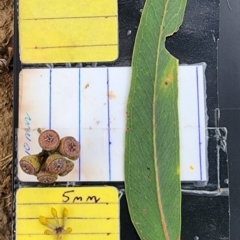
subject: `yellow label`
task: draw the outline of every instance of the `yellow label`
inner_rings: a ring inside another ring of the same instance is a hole
[[[118,55],[118,27],[117,4],[117,0],[86,0],[82,1],[76,0],[50,0],[46,1],[38,0],[19,0],[19,19],[20,53],[20,58],[23,63],[55,63],[78,62],[90,62],[113,61],[117,59]]]
[[[39,222],[39,216],[44,216],[50,224],[56,226],[56,222],[51,213],[51,209],[54,208],[57,210],[60,226],[63,221],[63,211],[65,207],[68,211],[68,217],[65,228],[72,228],[72,233],[62,235],[62,240],[119,240],[119,209],[118,192],[116,188],[112,187],[84,187],[66,188],[23,188],[18,190],[16,200],[16,240],[57,240],[57,235],[45,235],[44,232],[48,228]]]

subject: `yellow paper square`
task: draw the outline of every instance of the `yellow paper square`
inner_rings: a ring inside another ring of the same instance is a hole
[[[43,231],[47,229],[47,227],[40,224],[39,220],[39,216],[45,216],[53,226],[56,222],[51,214],[51,208],[55,208],[57,210],[61,225],[62,221],[62,213],[64,208],[67,208],[69,213],[66,228],[71,227],[72,229],[72,233],[64,235],[63,236],[62,240],[119,240],[119,209],[118,192],[116,188],[112,187],[84,187],[66,188],[63,187],[59,188],[25,188],[18,190],[16,200],[16,240],[57,240],[56,235],[45,235]]]
[[[118,25],[117,0],[86,0],[82,1],[76,0],[50,0],[46,1],[38,0],[19,0],[19,24],[20,58],[22,62],[31,64],[36,63],[55,63],[78,62],[94,62],[113,61],[117,59],[118,55]]]

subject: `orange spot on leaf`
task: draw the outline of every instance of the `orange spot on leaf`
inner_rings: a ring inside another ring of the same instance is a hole
[[[164,85],[167,86],[171,83],[173,82],[173,76],[174,75],[170,74],[165,78],[164,83]]]

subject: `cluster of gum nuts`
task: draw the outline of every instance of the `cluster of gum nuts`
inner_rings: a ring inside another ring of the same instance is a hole
[[[26,174],[35,175],[38,181],[42,183],[53,183],[57,180],[59,176],[63,177],[70,173],[74,167],[72,160],[78,160],[80,153],[80,145],[78,141],[74,137],[68,136],[60,139],[59,135],[56,131],[52,130],[47,130],[43,131],[40,129],[38,129],[39,134],[38,142],[43,151],[38,154],[34,155],[28,155],[23,157],[20,161],[20,167]]]

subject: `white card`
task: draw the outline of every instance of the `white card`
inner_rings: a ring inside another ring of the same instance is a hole
[[[75,137],[81,144],[80,158],[74,162],[74,169],[67,176],[59,178],[58,181],[124,181],[124,143],[126,119],[126,108],[128,95],[130,87],[131,73],[131,67],[98,67],[100,68],[25,69],[21,71],[19,81],[19,118],[18,141],[18,160],[28,154],[35,154],[41,151],[38,141],[38,135],[37,128],[52,129],[56,130],[61,137],[69,135]],[[208,177],[207,172],[207,150],[206,121],[204,65],[179,66],[179,115],[180,139],[181,181],[206,181]],[[26,175],[19,166],[18,173],[20,181],[37,181],[35,176]]]

